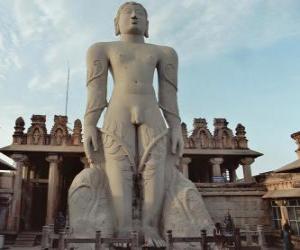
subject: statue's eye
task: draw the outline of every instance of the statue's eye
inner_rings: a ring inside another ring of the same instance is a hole
[[[142,16],[144,13],[144,12],[140,10],[136,10],[135,13],[138,15]]]
[[[127,8],[126,7],[123,11],[123,13],[127,14],[131,14],[132,10],[133,9]]]

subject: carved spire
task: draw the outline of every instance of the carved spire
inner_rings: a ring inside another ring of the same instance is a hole
[[[73,145],[81,145],[82,143],[82,124],[80,120],[81,119],[76,119],[74,123],[74,127],[73,131],[72,138]]]
[[[207,124],[206,119],[202,118],[195,118],[194,121],[193,126],[194,128],[192,133],[191,138],[196,148],[212,148],[213,146],[213,141],[212,136],[208,128],[207,129]]]
[[[25,126],[24,128],[25,124],[24,119],[22,117],[18,117],[15,122],[15,126],[14,128],[15,130],[13,136],[13,144],[22,144],[23,142],[24,135],[23,130],[24,132]]]
[[[54,124],[51,130],[51,135],[50,133],[51,139],[50,140],[51,145],[65,145],[68,143],[69,135],[67,127],[68,118],[67,116],[55,115],[54,118]]]
[[[215,144],[216,148],[228,148],[226,149],[234,148],[234,140],[232,130],[227,127],[228,123],[225,118],[215,118],[214,121],[214,128],[215,126],[214,132],[214,136]]]
[[[245,135],[246,135],[246,131],[244,126],[243,125],[239,123],[236,128],[236,136],[237,148],[242,149],[248,149],[248,141]]]
[[[47,138],[47,131],[45,123],[46,121],[46,116],[44,115],[32,115],[31,122],[32,120],[31,127],[30,126],[28,130],[27,133],[27,144],[31,144],[42,145],[47,144],[46,140]]]
[[[214,122],[215,131],[219,129],[227,128],[228,123],[226,119],[224,118],[216,118],[215,117]]]
[[[195,118],[194,120],[193,127],[194,125],[194,130],[196,129],[203,128],[207,128],[207,124],[206,119],[202,118]]]

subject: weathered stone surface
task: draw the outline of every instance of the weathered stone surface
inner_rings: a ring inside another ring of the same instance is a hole
[[[178,59],[175,50],[169,47],[144,43],[144,36],[148,38],[148,24],[147,13],[142,5],[134,2],[124,3],[119,9],[115,21],[116,35],[120,35],[120,42],[96,43],[89,48],[87,56],[87,83],[88,99],[84,122],[84,145],[86,155],[90,162],[91,170],[85,170],[75,180],[71,187],[69,207],[72,212],[70,216],[70,222],[74,229],[74,233],[79,235],[83,227],[88,228],[105,227],[110,228],[117,237],[128,237],[133,229],[138,231],[140,235],[145,241],[160,240],[165,230],[171,228],[179,236],[189,236],[196,231],[198,237],[201,228],[211,228],[212,222],[201,197],[194,185],[180,173],[176,167],[183,150],[184,145],[177,101],[177,77]],[[81,209],[88,204],[93,204],[104,209],[97,214],[86,214],[85,222],[75,223],[76,218],[81,217]],[[108,105],[106,98],[107,78],[109,69],[114,79],[114,89]],[[153,87],[153,73],[157,70],[159,83],[158,101]],[[98,130],[97,123],[105,107],[107,108],[100,134]],[[107,185],[110,189],[104,188],[97,196],[91,196],[95,192],[93,185]],[[81,184],[92,178],[95,183]],[[101,171],[101,178],[88,175],[98,175],[97,171]],[[100,219],[94,217],[104,214]]]

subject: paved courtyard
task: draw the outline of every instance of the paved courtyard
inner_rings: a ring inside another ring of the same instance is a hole
[[[5,245],[4,250],[40,250],[41,248],[41,246],[27,247],[18,247],[10,246],[6,246]]]

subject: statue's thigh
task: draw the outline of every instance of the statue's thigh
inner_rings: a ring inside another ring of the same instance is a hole
[[[142,125],[139,129],[138,134],[139,148],[140,158],[145,154],[147,154],[144,168],[143,173],[142,172],[144,181],[152,179],[156,176],[155,179],[159,178],[163,178],[164,174],[166,154],[167,150],[167,145],[166,136],[164,136],[155,142],[148,152],[149,147],[161,132],[149,127],[150,126]]]
[[[122,184],[128,185],[128,184],[132,185],[132,164],[128,152],[114,137],[109,135],[105,135],[103,141],[105,160],[105,168],[109,181],[111,185],[121,184],[123,186]]]

